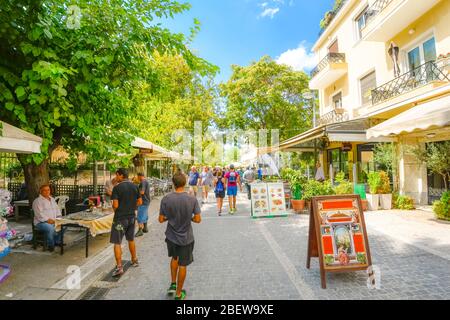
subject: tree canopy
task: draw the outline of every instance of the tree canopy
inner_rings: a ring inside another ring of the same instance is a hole
[[[169,89],[178,89],[154,70],[154,53],[177,56],[185,67],[197,71],[201,76],[214,71],[214,67],[191,52],[187,45],[188,39],[182,34],[175,34],[153,21],[157,18],[168,18],[189,9],[190,5],[171,0],[141,0],[137,1],[117,0],[78,0],[75,7],[65,0],[4,0],[0,9],[0,117],[7,122],[44,138],[40,154],[19,157],[27,176],[34,175],[36,184],[48,181],[47,163],[52,150],[61,145],[70,152],[84,151],[97,159],[106,159],[129,153],[132,136],[139,131],[137,127],[128,125],[127,121],[138,113],[141,106],[137,95],[142,94],[135,88],[140,88],[153,93],[170,96]],[[35,196],[36,185],[29,192]]]
[[[225,83],[220,86],[221,94],[226,100],[226,105],[217,121],[220,127],[226,127],[238,129],[280,129],[280,139],[289,138],[310,128],[312,116],[312,111],[301,95],[308,89],[308,77],[303,71],[295,71],[287,65],[280,65],[268,56],[264,56],[258,61],[244,67],[234,65],[231,78]]]

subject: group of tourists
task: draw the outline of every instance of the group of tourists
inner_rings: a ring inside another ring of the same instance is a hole
[[[211,170],[208,166],[203,167],[202,171],[198,172],[196,166],[192,167],[187,176],[180,169],[174,174],[172,179],[174,191],[166,196],[161,200],[159,214],[159,223],[167,223],[165,240],[170,260],[170,273],[171,281],[167,294],[174,295],[176,300],[182,300],[186,298],[186,292],[183,287],[188,267],[193,261],[194,237],[192,223],[201,223],[201,208],[197,199],[198,188],[202,188],[202,202],[207,204],[209,191],[213,188],[217,201],[218,216],[222,215],[223,199],[228,195],[230,215],[236,213],[236,199],[238,188],[242,191],[242,178],[250,198],[250,184],[255,180],[256,174],[254,169],[249,168],[244,172],[238,172],[233,164],[224,168],[216,167]],[[105,201],[110,201],[114,212],[110,241],[114,246],[114,251],[116,266],[113,272],[113,277],[120,277],[124,272],[122,261],[122,242],[125,236],[131,256],[131,267],[139,267],[135,238],[143,235],[148,232],[148,213],[150,202],[150,186],[143,173],[139,173],[134,184],[129,178],[127,169],[117,169],[114,179],[105,184]],[[51,194],[50,185],[43,185],[40,190],[40,196],[33,202],[34,220],[35,227],[45,233],[50,252],[54,250],[55,245],[61,245],[61,232],[56,233],[55,222],[61,215],[59,208]],[[189,193],[184,189],[189,185]],[[137,224],[138,231],[134,232]]]
[[[221,217],[223,208],[223,203],[225,196],[228,196],[229,208],[229,214],[234,214],[237,212],[236,205],[236,199],[238,190],[238,186],[242,193],[242,184],[245,183],[249,200],[250,198],[250,184],[256,180],[256,171],[249,166],[245,172],[241,169],[236,170],[235,166],[232,164],[229,166],[223,167],[215,167],[211,170],[208,166],[204,166],[202,171],[199,173],[196,166],[192,166],[188,176],[189,193],[196,198],[200,187],[201,188],[202,196],[202,204],[208,203],[208,197],[210,189],[212,188],[216,197],[217,209],[217,214]]]

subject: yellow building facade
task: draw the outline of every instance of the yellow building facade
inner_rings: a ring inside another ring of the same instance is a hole
[[[450,0],[378,0],[372,1],[346,0],[314,45],[313,50],[320,62],[311,72],[310,89],[318,92],[320,115],[317,126],[306,135],[300,135],[280,144],[282,148],[297,147],[311,137],[324,141],[320,158],[328,175],[331,167],[333,172],[344,171],[352,181],[358,181],[358,177],[353,177],[354,164],[358,164],[358,172],[366,173],[375,169],[372,150],[377,143],[389,141],[397,142],[399,164],[399,191],[414,198],[417,204],[425,204],[431,201],[431,194],[434,185],[426,166],[405,151],[407,146],[425,146],[427,142],[450,140]],[[402,122],[395,124],[408,110],[412,110]],[[430,113],[425,116],[424,110]],[[312,134],[321,131],[320,135]]]

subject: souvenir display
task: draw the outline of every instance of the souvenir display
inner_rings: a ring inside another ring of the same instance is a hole
[[[11,192],[7,190],[0,189],[0,259],[4,257],[10,253],[10,249],[9,240],[16,236],[16,231],[8,228],[8,222],[6,218],[8,216],[13,212],[13,208],[10,204],[11,200]],[[9,275],[11,271],[8,266],[0,265],[0,283],[4,281]]]

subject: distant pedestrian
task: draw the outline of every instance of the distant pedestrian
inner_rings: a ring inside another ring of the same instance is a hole
[[[218,216],[221,216],[223,204],[223,201],[225,197],[225,190],[226,180],[223,175],[223,171],[219,170],[216,177],[214,181],[214,191],[217,201]]]
[[[187,271],[187,266],[193,262],[194,236],[191,222],[197,223],[201,223],[201,212],[198,200],[185,192],[186,178],[183,174],[175,174],[172,179],[176,191],[165,196],[161,201],[159,219],[160,223],[168,222],[165,234],[168,251],[168,256],[171,257],[170,267],[171,271],[171,284],[167,292],[170,296],[175,293],[175,300],[184,300],[186,297],[186,292],[183,287]]]
[[[325,181],[325,177],[323,168],[320,161],[317,161],[316,165],[316,169],[315,180],[321,182]]]
[[[262,181],[263,177],[263,171],[261,166],[260,166],[257,171],[258,179],[258,180]]]
[[[209,190],[213,182],[214,177],[208,166],[205,166],[201,174],[200,175],[200,185],[202,188],[202,203],[206,203],[208,202],[208,198]]]
[[[251,185],[255,180],[255,174],[251,167],[248,167],[246,171],[244,172],[243,176],[243,180],[246,186],[249,201],[251,198]]]
[[[242,192],[242,189],[241,182],[239,174],[236,172],[233,164],[231,164],[229,168],[230,168],[230,171],[225,174],[226,183],[227,187],[227,193],[229,201],[230,210],[230,214],[234,214],[236,211],[236,204],[237,188],[238,184]]]
[[[142,198],[137,186],[128,179],[128,171],[125,169],[118,169],[116,175],[117,185],[113,188],[112,197],[114,213],[113,223],[111,233],[110,242],[114,244],[114,251],[116,262],[116,267],[113,273],[114,278],[124,273],[122,263],[122,254],[121,245],[123,237],[125,236],[128,242],[132,260],[132,267],[138,267],[139,265],[136,253],[136,248],[134,239],[135,235],[135,221],[136,223],[135,213],[136,207],[142,205]]]
[[[200,176],[195,166],[192,166],[191,171],[190,171],[188,176],[189,182],[189,191],[192,196],[197,197],[198,188],[198,184]]]
[[[148,232],[147,221],[148,223],[148,212],[150,204],[150,185],[143,173],[138,173],[138,178],[140,182],[139,185],[139,191],[141,195],[142,199],[142,205],[138,207],[137,222],[138,220],[139,229],[135,236],[138,237],[143,235]]]

